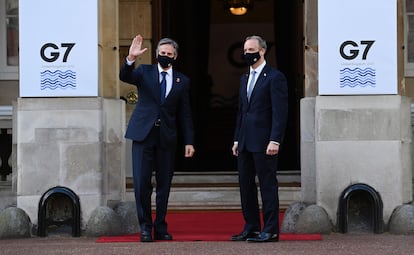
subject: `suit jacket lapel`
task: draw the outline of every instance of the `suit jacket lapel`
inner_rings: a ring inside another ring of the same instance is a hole
[[[178,76],[176,72],[175,73],[173,68],[172,76],[173,74],[172,81],[172,86],[170,91],[169,94],[168,94],[166,99],[168,99],[168,97],[173,96],[173,95],[177,89],[178,87],[179,86],[180,86],[182,81],[181,80],[179,76]]]
[[[158,102],[161,103],[161,92],[159,76],[160,75],[158,71],[158,67],[157,65],[153,65],[153,69],[152,74],[153,78],[151,79],[154,81],[154,85],[152,87],[153,95]]]
[[[251,99],[254,96],[255,92],[255,90],[260,89],[261,85],[262,87],[263,81],[266,79],[267,75],[267,71],[268,67],[266,64],[262,70],[257,79],[254,87],[251,94]]]
[[[244,101],[247,103],[248,103],[247,96],[247,87],[249,74],[247,72],[244,76],[244,77],[241,83],[241,92],[243,100]]]

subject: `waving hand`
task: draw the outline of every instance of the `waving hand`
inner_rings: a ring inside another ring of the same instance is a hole
[[[133,38],[133,40],[129,49],[129,53],[127,57],[129,61],[135,61],[137,57],[144,53],[146,50],[147,52],[147,48],[142,49],[142,45],[143,37],[139,34]]]

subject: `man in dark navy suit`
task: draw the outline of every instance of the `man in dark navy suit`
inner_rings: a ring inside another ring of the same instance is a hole
[[[186,76],[172,68],[178,53],[178,45],[173,39],[165,38],[160,40],[156,50],[157,64],[152,65],[142,64],[135,68],[134,63],[138,56],[144,53],[148,48],[142,48],[142,35],[137,35],[133,40],[126,60],[120,71],[120,80],[137,86],[139,98],[129,122],[125,137],[133,141],[132,146],[134,189],[138,218],[141,230],[141,242],[150,242],[154,240],[173,240],[172,236],[167,230],[166,216],[171,183],[173,176],[174,161],[176,153],[177,137],[177,125],[181,128],[185,146],[184,151],[184,157],[192,157],[194,153],[194,135],[192,117],[190,106],[189,93],[190,79]],[[156,189],[156,214],[154,222],[152,221],[151,200],[153,189],[151,180],[153,171],[155,171]],[[154,236],[151,235],[154,229]]]
[[[242,75],[240,82],[239,106],[232,150],[234,156],[237,156],[241,202],[245,224],[242,232],[231,237],[232,241],[264,242],[279,241],[279,206],[277,170],[279,148],[282,142],[287,121],[288,105],[288,89],[286,79],[283,73],[267,64],[265,58],[267,47],[266,42],[259,36],[249,36],[244,43],[244,57],[249,67],[249,73]],[[262,211],[263,227],[261,227],[261,221],[256,180],[256,175],[258,179],[262,203]]]

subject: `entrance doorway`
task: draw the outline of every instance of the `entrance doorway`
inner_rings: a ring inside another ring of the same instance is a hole
[[[165,0],[159,0],[153,6],[154,22],[155,26],[153,32],[154,44],[162,37],[170,37],[176,40],[180,46],[178,60],[176,64],[178,69],[189,76],[191,80],[191,96],[196,134],[196,153],[193,159],[184,159],[180,150],[177,154],[177,171],[236,171],[236,158],[232,156],[231,151],[236,114],[240,76],[248,70],[241,56],[245,37],[253,34],[262,35],[268,44],[267,62],[281,70],[287,77],[289,89],[289,114],[288,125],[283,144],[281,148],[279,163],[279,170],[300,170],[299,106],[300,100],[303,96],[303,84],[304,80],[303,63],[303,1],[263,0],[252,0],[253,6],[244,16],[233,16],[224,6],[224,1],[218,0],[201,1]]]

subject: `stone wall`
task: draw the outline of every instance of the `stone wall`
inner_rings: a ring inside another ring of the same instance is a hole
[[[15,106],[16,110],[14,133],[14,140],[17,150],[17,162],[15,172],[17,176],[17,206],[27,212],[33,224],[37,224],[38,205],[40,197],[49,189],[58,186],[68,187],[80,198],[82,224],[86,222],[92,212],[96,207],[121,201],[125,193],[125,141],[124,137],[125,125],[125,103],[121,100],[94,98],[19,98]]]
[[[372,187],[380,194],[383,204],[383,216],[384,222],[388,222],[393,210],[398,206],[412,201],[413,188],[412,177],[412,153],[411,102],[409,98],[396,95],[386,95],[382,96],[319,96],[312,100],[308,99],[302,101],[302,121],[301,125],[302,143],[302,197],[305,202],[317,204],[325,209],[335,225],[339,198],[342,192],[351,185],[357,183],[363,183]]]

